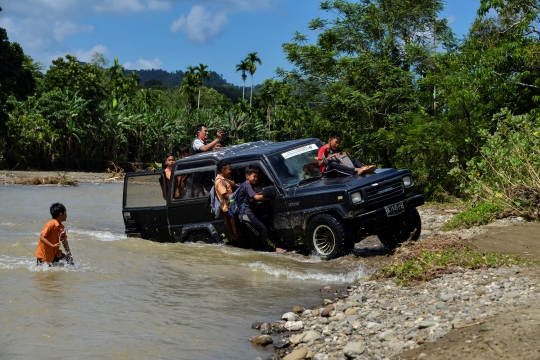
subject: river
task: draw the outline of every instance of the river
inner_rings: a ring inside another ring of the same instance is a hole
[[[351,256],[327,262],[293,253],[287,254],[262,253],[220,245],[188,244],[165,244],[125,237],[121,212],[122,184],[86,184],[72,187],[0,186],[0,359],[26,359],[30,358],[81,359],[250,359],[267,356],[272,350],[254,347],[247,340],[257,333],[249,327],[253,321],[274,321],[295,305],[314,306],[323,298],[319,290],[324,285],[342,286],[366,274],[361,260]],[[73,267],[36,267],[34,255],[40,231],[50,218],[49,207],[54,201],[66,205],[68,237],[75,262]]]

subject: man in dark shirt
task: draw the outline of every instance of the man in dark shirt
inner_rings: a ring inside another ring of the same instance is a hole
[[[246,182],[242,184],[237,197],[238,204],[244,204],[244,210],[239,216],[244,228],[245,233],[250,237],[253,249],[258,251],[262,250],[280,252],[285,252],[284,249],[277,248],[268,237],[268,232],[266,227],[254,214],[253,208],[254,202],[262,201],[264,199],[262,193],[256,193],[254,189],[258,182],[259,172],[259,168],[250,164],[245,170],[246,178]]]

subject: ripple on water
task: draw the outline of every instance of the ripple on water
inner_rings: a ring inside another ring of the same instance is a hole
[[[346,273],[332,274],[320,272],[303,272],[292,270],[288,268],[279,267],[270,265],[258,261],[247,265],[254,271],[258,271],[261,270],[266,273],[274,276],[278,278],[283,277],[287,279],[301,280],[303,281],[307,280],[322,281],[330,283],[344,282],[346,283],[353,282],[368,275],[363,266],[359,265],[357,268]]]
[[[26,269],[32,272],[102,272],[104,270],[82,264],[75,263],[74,265],[69,265],[63,261],[53,266],[49,266],[45,264],[40,265],[36,265],[36,258],[4,256],[0,256],[0,270]]]
[[[85,236],[88,236],[96,240],[107,242],[111,241],[115,241],[122,240],[126,239],[126,235],[119,233],[114,233],[107,231],[98,231],[79,229],[68,229],[68,235],[73,234]]]

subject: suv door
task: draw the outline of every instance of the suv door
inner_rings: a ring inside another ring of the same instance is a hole
[[[185,241],[186,231],[207,230],[218,241],[219,234],[225,233],[225,226],[221,217],[217,219],[209,207],[206,207],[209,193],[213,185],[213,180],[215,177],[215,166],[206,164],[193,163],[175,170],[171,184],[172,190],[169,195],[169,200],[168,213],[171,235],[175,241]]]
[[[140,237],[150,240],[164,242],[170,242],[171,238],[168,225],[166,199],[168,188],[165,175],[163,171],[149,172],[127,173],[124,179],[123,204],[123,214],[127,237]]]
[[[273,199],[268,199],[254,205],[254,209],[258,218],[267,228],[270,239],[278,246],[284,246],[291,243],[294,239],[294,237],[290,230],[290,224],[288,206],[282,190],[277,183],[265,164],[261,161],[251,161],[231,164],[232,174],[233,180],[237,183],[245,182],[245,174],[244,169],[249,165],[257,165],[263,174],[259,173],[259,184],[254,189],[258,191],[266,186],[271,186],[271,181],[277,189],[277,197]]]

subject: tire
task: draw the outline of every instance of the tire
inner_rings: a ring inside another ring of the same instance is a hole
[[[208,231],[202,230],[196,230],[198,231],[193,231],[189,233],[186,239],[186,242],[190,242],[195,243],[200,242],[208,244],[214,244],[218,242],[214,239],[214,238]]]
[[[419,239],[421,232],[421,219],[417,209],[415,207],[411,209],[407,209],[406,213],[399,217],[394,221],[388,221],[377,230],[377,235],[382,244],[389,249],[394,249],[409,239],[415,241]]]
[[[311,254],[318,256],[322,259],[327,260],[333,259],[350,253],[354,245],[351,234],[341,219],[329,214],[320,214],[313,217],[307,228],[306,235],[306,240]]]

